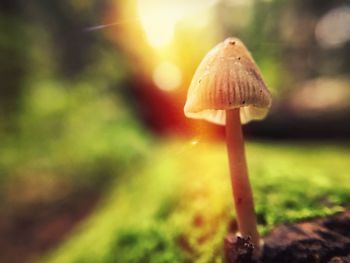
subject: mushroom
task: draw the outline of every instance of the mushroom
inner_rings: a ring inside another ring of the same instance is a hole
[[[185,116],[190,118],[199,119],[203,119],[219,125],[226,125],[226,140],[233,195],[239,232],[244,237],[250,237],[257,253],[259,250],[259,235],[257,229],[253,198],[247,170],[241,124],[245,124],[252,120],[259,120],[264,118],[267,114],[272,102],[272,98],[261,76],[260,72],[251,55],[243,43],[238,38],[228,38],[214,47],[204,58],[197,69],[190,85],[187,96],[187,100],[184,109]]]

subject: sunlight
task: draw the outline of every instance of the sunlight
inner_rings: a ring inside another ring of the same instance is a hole
[[[213,0],[195,1],[185,1],[185,0],[173,2],[166,2],[158,0],[137,0],[138,14],[149,43],[152,47],[157,48],[163,47],[168,45],[172,42],[176,25],[180,20],[204,7],[208,7],[217,1]]]
[[[159,47],[164,46],[168,44],[172,41],[174,32],[175,26],[177,22],[182,16],[181,9],[177,8],[173,9],[169,13],[169,7],[161,3],[156,3],[157,1],[138,0],[138,11],[142,25],[147,37],[149,44],[154,47]]]

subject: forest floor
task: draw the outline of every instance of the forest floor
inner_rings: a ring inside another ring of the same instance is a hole
[[[33,251],[31,259],[35,256],[41,262],[116,262],[151,262],[198,262],[220,262],[223,254],[223,239],[233,227],[231,223],[234,218],[234,211],[232,207],[230,183],[228,174],[226,153],[224,145],[207,143],[175,140],[162,142],[154,146],[147,160],[116,180],[113,187],[99,199],[97,194],[89,193],[85,195],[74,194],[70,205],[66,203],[67,212],[53,214],[49,226],[44,220],[36,220],[36,216],[43,219],[50,209],[45,207],[26,214],[12,222],[13,226],[5,228],[10,232],[5,235],[1,234],[0,244],[5,242],[6,237],[14,239],[8,245],[23,247],[27,244],[31,244],[27,249]],[[344,210],[344,206],[350,202],[348,176],[350,169],[350,149],[345,145],[259,142],[249,142],[247,146],[247,157],[250,175],[253,188],[260,233],[267,235],[276,225],[301,221],[317,217],[324,217]],[[0,227],[8,224],[9,217],[1,216]],[[27,251],[19,250],[18,255]],[[26,218],[30,213],[34,218]],[[10,246],[6,250],[15,251]],[[22,233],[16,230],[24,229]]]

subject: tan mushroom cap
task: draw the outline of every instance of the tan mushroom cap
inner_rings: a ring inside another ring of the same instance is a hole
[[[186,117],[198,119],[203,119],[221,125],[225,125],[225,111],[231,109],[240,108],[240,116],[242,125],[249,122],[249,121],[263,119],[267,114],[272,102],[272,97],[263,80],[260,72],[251,55],[243,43],[238,38],[228,38],[213,48],[204,58],[197,69],[190,85],[184,110]]]

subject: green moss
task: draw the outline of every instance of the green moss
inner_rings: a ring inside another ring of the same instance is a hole
[[[231,192],[227,166],[227,159],[224,146],[201,143],[195,145],[178,140],[153,147],[152,156],[142,169],[130,172],[128,179],[116,185],[114,192],[110,193],[97,212],[86,222],[59,248],[42,261],[46,262],[217,262],[221,261],[223,238],[227,232],[228,224],[234,217],[231,199]],[[348,177],[350,150],[344,147],[330,146],[259,143],[249,143],[246,148],[251,180],[254,190],[260,232],[265,233],[276,224],[331,214],[343,209],[343,205],[350,202]]]

